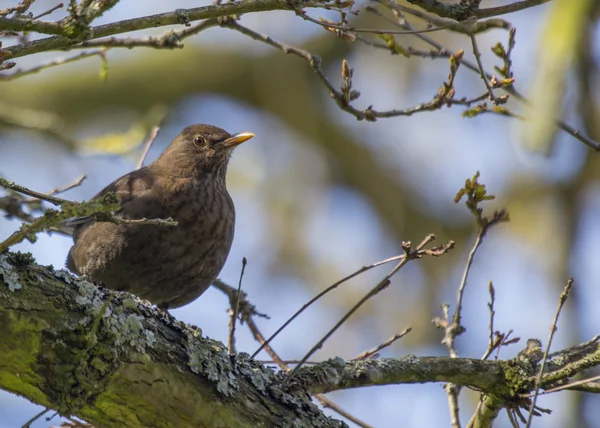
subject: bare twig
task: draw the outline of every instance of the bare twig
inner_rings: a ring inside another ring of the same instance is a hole
[[[463,34],[472,35],[487,31],[491,29],[498,28],[509,30],[512,26],[507,21],[495,18],[484,21],[469,20],[462,22],[457,22],[453,19],[448,19],[442,18],[405,6],[400,5],[390,0],[372,0],[400,13],[406,13],[425,20],[439,27]]]
[[[466,195],[466,205],[473,215],[478,226],[477,235],[473,246],[469,253],[464,271],[457,292],[457,301],[454,313],[450,321],[449,308],[447,304],[442,305],[443,317],[432,320],[437,328],[443,329],[445,333],[442,342],[448,349],[451,358],[458,358],[455,344],[456,337],[462,334],[465,330],[461,323],[462,319],[462,303],[469,274],[475,255],[481,244],[489,228],[500,222],[508,220],[508,214],[503,210],[494,212],[490,218],[484,216],[479,204],[487,200],[495,199],[493,195],[488,195],[484,184],[478,183],[479,171],[473,177],[466,180],[464,187],[460,189],[454,199],[458,203]],[[447,393],[452,427],[456,428],[460,427],[458,398],[462,387],[454,383],[449,383],[444,387]]]
[[[382,34],[393,34],[402,35],[424,33],[434,32],[444,30],[446,28],[435,28],[435,27],[418,30],[390,30],[372,29],[349,27],[351,26],[337,24],[328,20],[322,19],[324,18],[318,19],[313,18],[306,13],[306,11],[300,9],[296,11],[296,14],[305,20],[314,23],[323,27],[329,31],[336,33],[334,30],[338,30],[344,33],[359,33]]]
[[[412,330],[411,326],[399,333],[395,334],[391,338],[372,349],[364,352],[351,360],[362,360],[370,358],[376,355],[380,351],[385,348],[389,346],[399,339],[403,337]]]
[[[87,177],[84,173],[78,177],[70,183],[64,186],[55,188],[44,194],[51,197],[52,196],[63,193],[67,191],[80,186]],[[32,199],[27,199],[22,202],[29,205],[39,203],[42,201],[38,198],[30,198]]]
[[[568,280],[560,296],[555,315],[550,331],[545,352],[543,356],[535,384],[535,387],[529,410],[526,426],[525,428],[529,428],[531,425],[535,407],[544,372],[545,367],[548,357],[554,335],[557,329],[557,324],[560,313],[568,297],[569,293],[574,281],[572,277],[568,279]]]
[[[589,138],[580,131],[572,127],[560,119],[555,119],[556,123],[559,128],[595,151],[600,153],[600,143]],[[413,35],[436,49],[440,55],[420,55],[423,56],[437,57],[442,56],[449,56],[454,54],[451,50],[444,47],[436,41],[424,34],[417,33]],[[404,18],[395,20],[389,19],[373,6],[367,5],[365,10],[375,14],[401,28],[409,30],[415,30]],[[501,87],[505,92],[522,102],[528,103],[527,99],[512,85]],[[463,66],[476,73],[480,73],[477,65],[461,57],[460,61]],[[486,72],[485,75],[488,80],[492,80],[493,76]],[[418,54],[418,51],[410,53],[413,54]],[[511,32],[514,38],[514,33],[511,28]],[[523,3],[533,3],[535,2],[520,2]],[[376,45],[376,47],[382,47],[382,45]],[[528,7],[537,5],[535,3]],[[509,43],[509,50],[511,48]],[[388,50],[394,51],[388,48]]]
[[[515,428],[519,428],[519,424],[515,417],[514,410],[509,408],[506,409],[507,415],[508,417],[512,427]]]
[[[315,397],[325,408],[329,408],[352,422],[358,426],[362,428],[373,428],[372,426],[361,420],[357,418],[343,409],[338,405],[332,401],[323,394],[316,394]]]
[[[170,217],[163,219],[158,218],[154,219],[143,218],[137,219],[122,219],[115,216],[109,213],[107,217],[100,215],[98,221],[103,221],[110,222],[116,224],[141,225],[147,225],[166,226],[171,227],[178,226],[178,222],[174,220]]]
[[[353,115],[359,120],[364,120],[373,122],[380,118],[387,118],[401,116],[409,116],[413,114],[421,112],[438,110],[450,102],[454,94],[453,82],[463,53],[464,52],[460,51],[450,57],[451,69],[449,77],[432,101],[413,107],[400,110],[396,109],[385,111],[378,111],[374,109],[372,105],[363,110],[358,109],[352,106],[342,92],[338,91],[325,75],[321,65],[321,58],[307,51],[284,44],[266,35],[258,33],[233,21],[230,20],[222,24],[222,26],[238,31],[255,40],[260,41],[281,50],[287,54],[292,54],[306,60],[309,64],[314,72],[325,87],[340,109]]]
[[[51,8],[46,11],[39,14],[33,17],[32,20],[36,20],[47,15],[48,15],[61,8],[64,7],[63,3],[60,3],[55,6]]]
[[[103,48],[101,49],[89,52],[83,52],[77,55],[73,56],[69,58],[58,58],[48,63],[44,64],[25,70],[16,70],[15,72],[8,74],[0,74],[0,81],[5,81],[12,80],[23,77],[29,75],[37,73],[45,69],[77,61],[94,56],[100,56],[105,53],[108,49]]]
[[[490,8],[476,10],[475,15],[479,18],[490,18],[488,17],[503,15],[511,13],[516,12],[540,5],[552,0],[525,0],[521,1],[517,1],[508,5]]]
[[[495,312],[494,308],[495,298],[495,289],[491,280],[488,285],[488,288],[490,296],[490,301],[488,304],[490,315],[489,334],[488,347],[481,360],[486,360],[496,348],[499,345],[495,339],[494,322]]]
[[[23,424],[21,428],[30,428],[32,423],[34,422],[51,410],[48,407],[37,414],[29,420],[24,424]]]
[[[197,24],[178,31],[167,31],[164,35],[156,37],[136,38],[118,38],[114,37],[85,41],[79,44],[73,46],[73,48],[102,47],[107,48],[121,48],[148,47],[158,49],[180,49],[184,47],[182,41],[187,38],[197,34],[207,29],[215,27],[219,25],[219,21],[216,19],[207,19]]]
[[[473,53],[475,57],[478,67],[480,76],[482,80],[483,80],[488,92],[490,101],[495,102],[495,96],[492,88],[489,81],[486,76],[481,60],[481,54],[478,47],[475,35],[469,35],[472,43]]]
[[[390,283],[391,278],[404,266],[410,261],[422,257],[424,247],[435,239],[435,235],[428,235],[413,251],[410,242],[403,242],[402,245],[405,255],[395,267],[373,288],[349,310],[323,338],[303,357],[301,361],[289,374],[283,382],[285,384],[290,382],[290,381],[302,366],[302,364],[310,358],[316,351],[320,349],[327,340],[367,301],[387,287]],[[453,241],[443,247],[438,251],[438,255],[443,254],[453,248]]]
[[[312,299],[305,304],[277,330],[252,354],[251,358],[255,358],[260,351],[268,344],[282,331],[296,318],[304,311],[323,296],[336,288],[340,285],[357,276],[373,268],[398,260],[403,259],[406,255],[398,255],[372,264],[367,266],[362,267],[356,271],[336,282],[318,294]]]
[[[248,326],[256,341],[263,346],[265,350],[271,357],[273,362],[279,366],[281,370],[288,372],[290,369],[286,361],[282,360],[275,350],[265,341],[264,337],[258,328],[252,317],[253,314],[242,311],[242,319]],[[323,406],[329,408],[363,428],[372,428],[371,426],[350,414],[328,398],[323,394],[319,393],[314,396]],[[233,288],[219,281],[218,287],[230,296],[230,305],[234,305],[233,294],[231,292]]]
[[[150,135],[143,148],[139,159],[136,165],[136,169],[138,169],[142,168],[143,164],[152,145],[159,133],[160,129],[160,128],[156,126],[152,128]]]
[[[56,206],[59,206],[63,204],[68,203],[75,204],[73,202],[59,198],[54,197],[50,195],[37,192],[24,187],[0,177],[0,187],[31,196],[37,199],[43,200],[48,202]]]
[[[238,287],[235,300],[231,306],[230,309],[229,334],[228,339],[228,354],[231,360],[234,361],[236,353],[235,344],[235,337],[236,323],[239,312],[240,306],[240,297],[242,285],[242,281],[246,265],[247,265],[247,259],[243,256],[242,263],[242,267],[240,275]]]
[[[463,21],[475,18],[486,18],[515,12],[540,5],[551,0],[529,0],[519,1],[503,6],[484,9],[479,9],[479,4],[482,0],[469,0],[458,3],[447,3],[438,1],[426,0],[411,0],[409,3],[416,5],[431,13],[441,17],[450,18],[459,21]]]

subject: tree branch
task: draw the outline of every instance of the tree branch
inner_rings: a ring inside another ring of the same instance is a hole
[[[22,396],[33,402],[55,409],[62,415],[75,415],[97,426],[126,427],[167,426],[187,427],[210,426],[248,427],[263,426],[293,426],[340,427],[345,425],[323,415],[304,392],[295,393],[281,390],[280,376],[242,354],[237,356],[237,364],[234,368],[222,343],[203,337],[200,329],[179,322],[140,302],[130,294],[111,292],[67,273],[35,265],[30,256],[6,253],[0,255],[0,321],[3,331],[0,359],[0,388]]]
[[[75,415],[95,425],[121,427],[175,425],[179,427],[206,426],[255,426],[258,421],[267,426],[285,426],[293,420],[312,426],[335,427],[341,424],[324,416],[310,401],[306,393],[316,394],[357,387],[406,383],[450,382],[480,390],[486,394],[486,408],[523,407],[528,399],[526,395],[535,389],[539,358],[537,348],[520,354],[513,360],[485,361],[467,358],[405,356],[401,358],[371,359],[346,362],[338,358],[302,368],[286,390],[282,386],[283,376],[274,373],[243,354],[237,355],[234,368],[222,343],[202,337],[202,332],[195,327],[185,325],[140,302],[128,293],[111,292],[67,273],[36,265],[29,255],[0,253],[0,321],[3,328],[3,346],[0,355],[0,387],[47,407],[57,409],[62,415]],[[552,388],[585,369],[600,365],[600,347],[596,340],[556,353],[556,360],[549,360],[541,382],[541,388]],[[482,412],[481,417],[489,418],[489,412]]]
[[[134,31],[177,24],[187,25],[191,22],[204,19],[222,17],[247,13],[280,10],[294,10],[293,4],[286,0],[241,0],[239,1],[187,9],[180,9],[170,12],[125,20],[98,26],[90,28],[90,36],[86,40],[91,40]],[[18,19],[2,18],[0,22],[0,30],[25,30],[53,34],[61,34],[61,36],[56,36],[8,47],[0,50],[0,59],[15,58],[41,52],[68,48],[77,44],[83,40],[76,39],[75,35],[65,31],[60,24],[40,21],[26,21]],[[318,7],[321,3],[314,3],[306,6]],[[328,3],[322,2],[323,7]]]

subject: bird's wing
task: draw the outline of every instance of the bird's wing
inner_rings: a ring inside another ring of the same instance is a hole
[[[159,218],[163,214],[160,203],[156,196],[154,187],[156,179],[151,169],[145,167],[127,174],[119,178],[99,192],[94,198],[97,198],[111,192],[115,193],[120,198],[121,204],[120,209],[115,213],[117,217],[125,219],[136,219],[150,215],[154,218]],[[66,228],[75,229],[79,226],[95,221],[93,216],[80,216],[67,219],[61,224]]]

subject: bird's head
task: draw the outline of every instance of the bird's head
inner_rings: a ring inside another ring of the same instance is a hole
[[[212,125],[199,124],[186,127],[172,142],[156,161],[156,166],[161,169],[177,175],[189,176],[193,174],[203,174],[210,173],[224,177],[227,169],[227,165],[232,152],[235,147],[253,137],[252,133],[246,132],[231,134],[220,128]]]

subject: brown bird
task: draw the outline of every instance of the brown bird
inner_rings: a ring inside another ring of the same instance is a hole
[[[75,227],[73,235],[74,244],[69,253],[66,264],[71,271],[102,283],[110,289],[130,292],[157,305],[162,309],[176,308],[188,304],[200,296],[212,283],[224,265],[234,237],[235,211],[233,202],[226,188],[226,172],[231,153],[236,146],[253,137],[252,133],[246,132],[232,135],[217,127],[209,125],[193,125],[185,128],[155,162],[121,177],[101,191],[96,197],[113,191],[120,197],[121,207],[115,216],[120,219],[165,219],[170,217],[178,222],[177,226],[138,224],[117,224],[109,222],[98,222],[92,217],[82,217],[70,220],[70,225]]]

